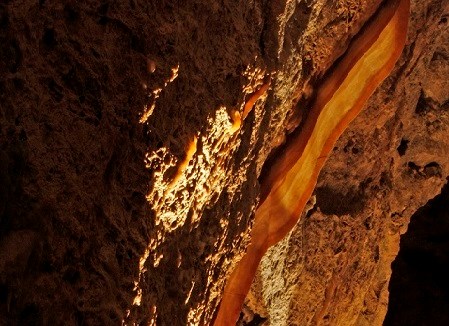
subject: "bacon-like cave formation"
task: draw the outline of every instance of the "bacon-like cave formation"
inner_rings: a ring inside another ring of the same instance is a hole
[[[279,155],[273,159],[272,165],[266,176],[262,175],[262,201],[255,214],[255,221],[251,235],[251,241],[244,256],[232,273],[225,288],[222,302],[214,325],[231,325],[237,322],[244,300],[248,292],[260,261],[268,248],[283,239],[296,224],[316,184],[318,175],[337,139],[360,111],[368,98],[392,70],[404,47],[407,30],[410,4],[408,0],[403,0],[396,2],[390,2],[380,10],[355,38],[344,55],[318,89],[313,105],[300,130],[289,139]]]
[[[6,1],[0,2],[0,325],[188,325],[233,324],[238,317],[240,325],[379,325],[395,316],[405,316],[412,305],[397,307],[395,275],[390,286],[392,307],[387,316],[391,265],[398,254],[400,235],[406,232],[410,217],[441,191],[449,175],[449,23],[449,3],[443,0],[410,0],[394,0],[168,1]],[[305,181],[295,182],[286,170]],[[232,275],[242,267],[243,279]],[[285,193],[292,193],[292,199],[283,203]],[[398,35],[394,39],[382,33]]]

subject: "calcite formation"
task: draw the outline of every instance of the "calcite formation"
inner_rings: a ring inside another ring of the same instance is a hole
[[[391,264],[399,249],[399,237],[406,231],[410,216],[439,192],[446,181],[449,143],[441,139],[448,129],[448,119],[446,106],[447,94],[446,78],[448,71],[443,62],[447,48],[448,33],[446,15],[448,8],[441,3],[426,3],[423,8],[412,2],[409,38],[404,54],[395,70],[369,102],[366,108],[337,143],[319,179],[309,211],[303,215],[298,225],[280,244],[270,250],[262,262],[245,310],[247,316],[257,314],[267,318],[272,324],[287,325],[327,324],[332,325],[381,325],[388,307],[388,286],[391,273]],[[434,38],[439,45],[432,46],[424,40]],[[419,14],[421,9],[429,12],[427,16]],[[432,23],[424,24],[429,19]]]
[[[259,183],[270,154],[306,119],[323,76],[346,51],[352,39],[385,2],[380,0],[246,1],[70,1],[61,2],[21,0],[0,3],[0,325],[208,325],[217,314],[226,281],[251,242],[250,234],[261,196]],[[405,232],[410,215],[440,190],[449,174],[447,131],[448,4],[442,0],[412,0],[407,44],[397,66],[337,143],[320,176],[307,212],[296,227],[264,258],[243,311],[265,318],[273,325],[324,323],[334,325],[381,324],[387,308],[390,265],[398,251],[399,234]]]
[[[283,239],[296,224],[316,184],[318,175],[335,143],[338,138],[360,111],[368,98],[392,70],[403,49],[407,32],[410,5],[408,0],[389,3],[378,11],[373,18],[354,39],[346,52],[316,92],[315,99],[311,109],[303,124],[297,128],[301,129],[289,139],[278,157],[274,159],[262,183],[262,203],[256,210],[254,226],[251,235],[251,242],[245,255],[231,275],[226,286],[215,325],[228,325],[236,323],[245,297],[248,291],[260,261],[268,248]]]

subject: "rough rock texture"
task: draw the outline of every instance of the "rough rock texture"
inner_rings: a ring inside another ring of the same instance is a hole
[[[281,143],[286,131],[297,126],[318,80],[344,50],[351,38],[375,11],[381,1],[346,0],[342,1],[142,1],[70,1],[60,2],[21,0],[0,3],[0,325],[73,325],[154,324],[163,325],[208,324],[217,308],[226,277],[245,249],[258,194],[257,177],[272,148]],[[437,193],[448,173],[447,122],[447,20],[440,18],[447,11],[442,0],[414,1],[409,45],[397,70],[376,94],[366,111],[340,141],[323,174],[316,193],[317,203],[283,246],[296,253],[288,256],[299,273],[286,274],[284,293],[294,293],[281,305],[289,307],[288,319],[301,315],[308,320],[379,322],[385,313],[390,262],[396,254],[399,232],[404,230],[411,212]],[[241,124],[239,118],[250,95],[271,79],[270,87]],[[262,291],[264,300],[259,301],[274,318],[278,297],[273,291]],[[271,279],[276,280],[276,264],[264,262],[263,273],[272,270]],[[260,282],[267,290],[271,288],[265,278]]]
[[[267,318],[272,325],[381,325],[387,309],[390,265],[398,251],[400,234],[405,232],[411,215],[429,199],[439,193],[449,174],[449,113],[448,109],[449,97],[449,28],[447,22],[448,6],[440,1],[412,2],[412,13],[408,44],[395,70],[371,99],[365,110],[352,124],[338,142],[321,175],[315,193],[315,205],[302,219],[286,239],[270,250],[260,266],[259,274],[247,303],[252,310]]]
[[[243,1],[230,9],[213,1],[191,1],[182,8],[180,4],[155,1],[78,1],[58,2],[24,0],[0,4],[1,167],[0,324],[108,325],[122,322],[148,324],[155,320],[160,324],[186,324],[188,319],[203,323],[210,319],[215,308],[230,258],[241,251],[257,193],[254,153],[259,128],[247,128],[241,137],[230,135],[232,108],[240,108],[246,93],[251,93],[265,75],[255,67],[262,27],[260,5]],[[188,167],[177,170],[194,135],[198,137],[197,149]],[[178,171],[182,176],[172,183]]]

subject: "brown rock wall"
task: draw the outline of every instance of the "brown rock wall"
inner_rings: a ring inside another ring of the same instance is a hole
[[[388,283],[391,272],[390,266],[399,249],[399,238],[406,230],[411,215],[440,191],[449,173],[447,132],[449,120],[445,103],[448,99],[446,83],[447,77],[446,44],[449,36],[446,16],[448,11],[447,5],[440,1],[429,1],[425,3],[412,2],[412,13],[408,44],[396,69],[371,99],[366,108],[341,137],[321,174],[315,193],[315,204],[286,239],[272,249],[262,264],[248,304],[263,316],[268,317],[271,325],[381,325],[387,309],[388,299]]]
[[[218,304],[225,280],[245,248],[258,195],[257,178],[271,149],[281,143],[287,130],[294,128],[307,110],[307,101],[317,81],[344,50],[346,45],[382,1],[332,1],[106,1],[62,2],[19,0],[0,3],[0,325],[110,325],[131,323],[167,325],[208,324]],[[331,310],[337,321],[359,316],[359,310],[376,311],[376,300],[363,302],[366,293],[382,293],[389,275],[385,268],[375,275],[376,259],[388,265],[395,253],[395,245],[386,244],[382,234],[391,231],[380,212],[389,210],[400,215],[394,233],[405,226],[410,209],[402,210],[405,204],[420,205],[440,187],[448,168],[445,157],[446,100],[445,49],[434,51],[448,25],[439,18],[446,11],[441,0],[414,3],[414,18],[409,47],[399,68],[376,95],[366,112],[340,142],[318,186],[317,203],[294,233],[306,229],[308,234],[289,237],[290,259],[308,260],[310,272],[299,285],[292,316],[311,299],[316,300],[306,317],[312,318],[322,300],[327,281],[332,279],[331,298],[346,298],[340,279],[354,279],[348,268],[353,265],[358,285],[351,288],[359,303],[344,314],[342,305],[329,304],[323,311],[323,319]],[[271,86],[240,125],[236,113],[271,75]],[[355,204],[343,208],[331,201],[337,191]],[[321,247],[312,241],[341,244],[339,261],[334,260],[334,247]],[[408,187],[427,189],[410,199]],[[407,147],[403,156],[396,154],[402,138]],[[304,250],[293,249],[292,243],[307,245]],[[412,113],[415,103],[420,104],[419,114]],[[435,79],[442,87],[432,88]],[[296,275],[289,277],[297,287]],[[304,292],[300,286],[317,290]],[[357,203],[362,192],[363,206]],[[313,292],[307,300],[298,299]]]

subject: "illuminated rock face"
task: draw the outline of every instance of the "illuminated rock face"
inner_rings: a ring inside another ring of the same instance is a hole
[[[269,153],[306,117],[314,87],[382,1],[243,1],[239,2],[195,1],[76,1],[58,2],[22,0],[2,2],[0,12],[0,325],[77,325],[156,324],[161,325],[208,324],[217,310],[226,280],[246,249],[260,193],[258,179]],[[447,11],[440,0],[412,1],[412,27],[405,53],[397,69],[337,145],[318,182],[316,205],[282,244],[289,250],[284,286],[296,285],[284,292],[277,282],[274,288],[285,293],[284,307],[303,313],[306,320],[343,320],[361,315],[383,317],[372,306],[379,302],[385,307],[389,264],[398,250],[388,244],[406,224],[409,212],[434,195],[448,173],[445,158],[446,121],[425,105],[443,107],[447,97],[443,91],[435,91],[432,83],[439,74],[429,75],[427,67],[444,62],[446,52],[434,51],[447,27],[441,17]],[[255,291],[255,308],[277,317],[280,296]],[[271,289],[267,277],[276,280],[278,273],[270,261],[263,261],[258,285]],[[390,233],[381,211],[392,216],[387,223],[397,223]],[[418,102],[423,120],[414,119],[413,107]],[[347,284],[357,300],[351,301],[341,284]],[[293,260],[303,257],[309,264],[295,266]],[[342,266],[356,266],[354,273],[338,270]],[[378,213],[369,215],[360,212],[367,207]],[[324,292],[336,300],[322,301]],[[345,205],[331,201],[341,196]],[[334,237],[325,248],[325,236]],[[294,237],[302,229],[308,236]],[[292,272],[302,266],[306,274]],[[448,78],[438,79],[442,86]]]
[[[338,141],[321,174],[313,197],[312,208],[303,216],[295,229],[276,246],[270,249],[262,262],[245,308],[269,319],[273,324],[302,325],[320,323],[332,325],[381,325],[387,309],[390,266],[399,248],[399,236],[406,231],[408,221],[411,215],[430,198],[438,194],[448,175],[448,141],[443,139],[449,124],[446,106],[448,68],[444,53],[448,53],[447,42],[449,35],[446,20],[436,12],[447,12],[447,8],[439,7],[433,3],[428,3],[423,6],[434,15],[434,23],[422,30],[424,17],[417,14],[417,5],[412,3],[412,17],[409,33],[409,41],[396,69],[369,101],[365,109]],[[423,41],[430,38],[441,44],[416,50],[416,44],[430,44]],[[417,56],[419,52],[424,63],[411,66],[408,62]]]
[[[275,158],[262,183],[262,201],[255,214],[255,222],[251,235],[251,241],[246,253],[231,275],[225,288],[224,294],[215,325],[229,325],[237,322],[242,305],[256,272],[257,266],[268,248],[283,239],[296,224],[315,186],[319,173],[338,138],[360,111],[369,97],[392,70],[404,47],[409,17],[409,0],[393,2],[378,11],[373,19],[354,39],[345,54],[331,71],[328,76],[316,91],[316,98],[310,111],[300,128],[287,142],[278,157]],[[317,320],[321,320],[322,316],[317,315]]]

